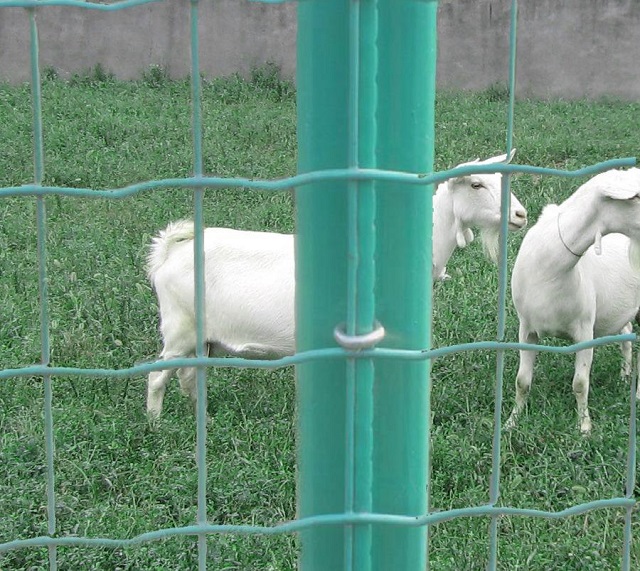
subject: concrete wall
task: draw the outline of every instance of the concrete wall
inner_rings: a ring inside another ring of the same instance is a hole
[[[519,13],[517,74],[519,95],[568,98],[609,96],[640,100],[640,0],[525,0],[520,2]],[[167,0],[115,12],[100,12],[83,9],[47,7],[38,12],[42,68],[53,67],[63,75],[86,71],[99,63],[122,78],[136,78],[151,65],[161,65],[174,77],[183,77],[189,72],[189,0]],[[295,73],[296,3],[264,4],[242,0],[209,0],[200,4],[201,69],[208,76],[226,75],[237,71],[243,72],[268,61],[277,63],[286,75],[292,77]],[[482,89],[507,80],[510,0],[441,0],[439,11],[439,39],[438,82],[442,88]],[[12,81],[25,81],[29,78],[28,21],[24,9],[0,8],[0,78]]]
[[[54,67],[63,77],[73,73],[87,71],[99,63],[122,79],[137,78],[152,65],[162,66],[174,77],[185,77],[190,72],[190,0],[166,0],[117,11],[107,12],[78,8],[48,7],[38,10],[41,68]],[[296,40],[296,8],[294,4],[269,5],[243,0],[208,0],[200,3],[199,25],[201,70],[206,76],[217,76],[248,71],[253,67],[269,61],[279,64],[286,75],[293,77],[295,72]],[[29,77],[29,27],[27,13],[22,9],[0,8],[0,78],[25,82]]]
[[[558,97],[570,98],[610,96],[628,99],[640,99],[640,0],[525,0],[519,2],[517,58],[517,90],[518,94],[545,98]],[[439,48],[438,77],[440,86],[469,89],[482,89],[499,82],[507,83],[508,61],[510,0],[441,0],[439,15]]]

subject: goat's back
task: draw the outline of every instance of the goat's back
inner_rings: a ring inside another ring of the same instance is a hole
[[[204,234],[206,329],[208,341],[222,345],[231,354],[248,345],[262,347],[268,354],[279,355],[294,353],[294,335],[295,268],[293,235],[261,232],[244,231],[224,228],[206,228]],[[183,319],[189,318],[195,321],[194,308],[194,281],[193,240],[173,242],[168,248],[166,260],[154,273],[154,282],[163,321],[167,315],[181,313]]]

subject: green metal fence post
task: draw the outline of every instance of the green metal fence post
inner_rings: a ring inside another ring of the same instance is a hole
[[[379,50],[378,161],[378,168],[430,173],[433,169],[437,0],[427,1],[380,2]],[[388,332],[383,347],[417,349],[429,347],[431,338],[431,279],[432,201],[429,189],[404,187],[387,183],[378,185],[377,282],[376,286],[377,316]],[[430,364],[426,362],[382,361],[376,364],[373,506],[376,512],[419,516],[427,512],[428,485],[430,406]],[[375,569],[424,569],[426,565],[427,535],[425,528],[397,528],[380,526],[374,529],[373,546]]]
[[[299,172],[349,166],[374,167],[421,172],[431,171],[433,159],[433,112],[435,88],[435,29],[437,1],[334,1],[301,3],[298,9],[298,108]],[[376,199],[367,183],[344,182],[312,185],[297,190],[297,351],[336,345],[332,334],[335,324],[346,320],[353,332],[362,333],[373,327],[374,310],[391,337],[386,346],[416,349],[427,347],[430,339],[431,281],[431,198],[428,190],[379,183]],[[375,512],[408,515],[421,515],[427,511],[429,387],[429,363],[377,363],[375,369],[369,360],[348,362],[315,362],[298,366],[298,516],[302,518],[322,514]],[[426,561],[426,529],[358,526],[354,535],[338,526],[314,527],[302,533],[301,568],[306,569],[423,569]],[[358,230],[355,247],[352,241],[354,226]],[[369,261],[377,244],[376,262]]]
[[[297,77],[298,99],[298,171],[305,172],[326,168],[345,168],[348,162],[348,102],[349,90],[348,31],[348,3],[343,0],[329,0],[322,2],[302,2],[298,7],[298,42]],[[347,277],[347,181],[340,182],[308,185],[296,191],[297,235],[296,239],[297,319],[297,351],[327,346],[334,346],[333,327],[345,319]],[[344,512],[345,482],[345,364],[339,361],[307,363],[296,368],[298,411],[298,517]],[[300,559],[300,569],[342,569],[344,561],[344,532],[340,526],[314,528],[301,533],[302,548]]]

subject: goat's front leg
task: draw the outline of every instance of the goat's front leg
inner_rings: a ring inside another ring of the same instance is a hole
[[[520,359],[519,368],[517,373],[515,386],[516,390],[515,395],[515,405],[509,417],[504,426],[505,430],[510,430],[516,426],[517,420],[525,406],[532,382],[533,372],[537,351],[530,351],[520,350],[519,355]],[[519,331],[519,343],[525,343],[536,344],[538,341],[538,335],[534,332],[529,331],[525,325],[521,323]]]
[[[626,379],[630,376],[632,367],[632,341],[625,341],[621,343],[621,350],[623,358],[623,362],[621,370],[621,378]],[[632,324],[629,322],[624,326],[620,332],[620,334],[628,334],[633,332]]]
[[[626,341],[621,343],[621,349],[623,357],[623,363],[621,373],[622,378],[629,380],[632,370],[632,357],[633,345],[631,341]],[[629,321],[621,331],[621,334],[633,333],[633,326]],[[640,383],[637,382],[636,391],[636,399],[640,399]],[[638,365],[640,365],[640,351],[638,354]]]
[[[588,398],[591,366],[593,357],[593,347],[576,352],[575,371],[573,381],[573,390],[576,400],[581,433],[586,436],[590,434],[592,425],[588,408]]]
[[[636,375],[636,399],[640,401],[640,351],[637,352]]]

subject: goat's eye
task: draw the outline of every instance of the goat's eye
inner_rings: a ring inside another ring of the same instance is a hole
[[[470,184],[472,188],[477,190],[483,188],[483,187],[482,183],[478,182],[474,182]]]

